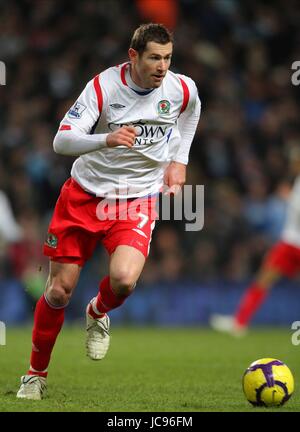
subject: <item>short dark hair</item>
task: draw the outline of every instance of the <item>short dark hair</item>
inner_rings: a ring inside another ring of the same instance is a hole
[[[149,23],[147,24],[143,24],[138,27],[135,31],[131,40],[130,47],[136,50],[140,55],[146,50],[147,42],[155,42],[163,45],[173,41],[173,35],[164,25],[160,24]]]

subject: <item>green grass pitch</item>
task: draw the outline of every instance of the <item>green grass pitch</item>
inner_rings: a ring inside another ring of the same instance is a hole
[[[49,370],[47,398],[41,401],[31,401],[17,400],[15,394],[18,388],[20,375],[27,371],[31,338],[31,329],[7,329],[6,346],[0,346],[0,411],[53,411],[144,412],[241,411],[300,411],[300,364],[299,360],[300,346],[291,345],[291,329],[253,329],[244,339],[235,339],[227,335],[218,334],[205,328],[156,328],[132,327],[128,328],[112,327],[111,346],[106,358],[98,362],[94,362],[85,357],[84,342],[84,324],[82,328],[65,326],[59,336],[53,354]],[[285,406],[277,408],[253,408],[245,399],[241,386],[241,379],[244,371],[251,362],[262,357],[270,357],[277,358],[287,363],[294,375],[296,388],[293,396]]]

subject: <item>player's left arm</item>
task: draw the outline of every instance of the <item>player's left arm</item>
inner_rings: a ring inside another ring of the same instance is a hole
[[[181,113],[178,119],[178,128],[181,136],[179,148],[172,160],[165,171],[164,178],[164,182],[169,188],[165,194],[176,194],[180,191],[186,180],[186,167],[188,163],[190,149],[196,130],[199,121],[201,109],[201,104],[195,83],[191,80],[188,80],[188,86],[190,95],[188,104],[184,112]]]

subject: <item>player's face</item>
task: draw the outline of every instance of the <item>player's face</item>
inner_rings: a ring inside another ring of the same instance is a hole
[[[155,42],[148,42],[145,50],[141,55],[133,49],[128,50],[132,66],[132,80],[138,85],[143,88],[156,88],[160,86],[170,66],[173,46],[171,42],[163,45]]]

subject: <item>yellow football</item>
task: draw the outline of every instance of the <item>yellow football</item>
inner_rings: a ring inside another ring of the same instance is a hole
[[[282,405],[286,403],[292,395],[294,390],[294,378],[288,366],[278,359],[268,358],[262,358],[250,364],[243,376],[243,391],[248,401],[255,406],[264,406],[269,407]]]

